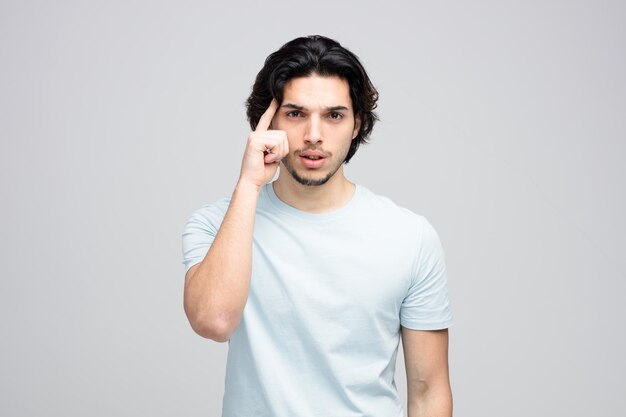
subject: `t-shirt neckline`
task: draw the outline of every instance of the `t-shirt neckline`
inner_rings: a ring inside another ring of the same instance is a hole
[[[263,193],[269,201],[272,206],[284,213],[304,220],[313,221],[327,221],[342,217],[350,212],[360,198],[363,192],[362,188],[359,184],[355,184],[355,189],[351,198],[347,203],[340,207],[331,211],[319,213],[312,213],[300,210],[282,201],[276,194],[273,187],[273,181],[264,186]]]

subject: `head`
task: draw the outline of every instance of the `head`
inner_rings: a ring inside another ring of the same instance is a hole
[[[307,77],[315,75],[323,77],[337,77],[347,82],[355,126],[359,130],[352,140],[348,151],[343,162],[347,163],[356,152],[360,144],[367,142],[375,123],[378,119],[374,111],[378,97],[378,93],[372,84],[364,68],[359,61],[358,57],[335,41],[325,37],[316,35],[297,38],[285,44],[278,50],[268,56],[263,67],[257,75],[252,91],[247,101],[247,114],[251,128],[255,129],[261,116],[265,111],[274,97],[282,105],[285,88],[289,81],[295,78]]]

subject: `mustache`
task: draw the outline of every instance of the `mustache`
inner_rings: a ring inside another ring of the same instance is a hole
[[[324,157],[329,157],[333,155],[333,153],[329,151],[324,150],[323,148],[312,146],[307,146],[309,147],[300,148],[294,151],[294,154],[299,155],[304,152],[312,151],[313,152],[317,152],[321,153]]]

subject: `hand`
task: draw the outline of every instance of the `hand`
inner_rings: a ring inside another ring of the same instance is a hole
[[[244,183],[251,184],[259,188],[271,180],[275,175],[279,162],[289,151],[286,132],[279,130],[268,130],[271,124],[273,118],[278,108],[278,102],[274,98],[266,111],[261,117],[254,132],[250,132],[243,158],[240,176],[239,183]]]

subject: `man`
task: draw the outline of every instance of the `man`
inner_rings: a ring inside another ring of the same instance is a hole
[[[248,139],[237,184],[232,196],[201,208],[189,220],[183,234],[183,249],[186,272],[184,307],[192,328],[201,336],[229,344],[223,417],[403,416],[394,378],[397,350],[402,336],[407,376],[409,417],[452,416],[452,401],[448,372],[448,330],[450,323],[444,255],[437,234],[427,220],[346,179],[343,168],[372,131],[378,95],[357,57],[333,40],[318,35],[293,40],[268,57],[247,102],[249,120],[253,130]],[[269,184],[279,167],[278,179]]]

